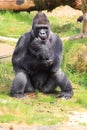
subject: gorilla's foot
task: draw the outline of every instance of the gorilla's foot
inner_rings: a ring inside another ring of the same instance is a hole
[[[12,97],[19,98],[24,98],[26,96],[23,94],[17,94],[19,93],[15,94],[10,93],[11,98]]]
[[[24,93],[31,93],[35,92],[35,89],[32,87],[26,87],[24,91]]]
[[[57,98],[61,98],[68,99],[72,97],[73,96],[73,92],[72,91],[68,92],[65,92],[64,91],[60,92],[57,96]]]

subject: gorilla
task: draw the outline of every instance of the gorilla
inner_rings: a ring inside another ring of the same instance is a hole
[[[10,93],[10,96],[18,98],[21,98],[25,96],[27,94],[25,93],[35,92],[35,89],[37,89],[41,92],[46,93],[44,94],[50,93],[54,93],[56,88],[59,87],[60,87],[61,91],[62,92],[58,93],[57,97],[62,97],[66,99],[71,98],[73,95],[73,90],[69,80],[61,69],[62,55],[62,43],[59,37],[54,34],[50,29],[50,25],[49,21],[47,17],[44,13],[40,12],[38,13],[37,13],[33,20],[32,24],[32,28],[29,32],[23,33],[25,34],[21,36],[18,41],[13,54],[12,59],[13,68],[15,73],[15,77],[13,81]]]

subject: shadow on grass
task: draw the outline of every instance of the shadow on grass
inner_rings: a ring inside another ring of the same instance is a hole
[[[53,32],[55,32],[56,34],[59,34],[60,36],[64,36],[65,38],[66,36],[72,36],[80,33],[80,28],[79,28],[72,23],[65,24],[61,26],[61,25],[59,25],[58,23],[57,24],[52,24],[51,28]],[[74,27],[75,26],[75,27]],[[65,36],[64,36],[65,35]]]

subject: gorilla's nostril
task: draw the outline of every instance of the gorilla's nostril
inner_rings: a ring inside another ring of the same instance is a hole
[[[46,56],[46,60],[49,60],[48,56],[47,58]]]
[[[52,60],[49,60],[49,64],[52,64]]]

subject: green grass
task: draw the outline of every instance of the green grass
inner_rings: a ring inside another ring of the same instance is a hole
[[[51,125],[58,124],[62,122],[67,121],[68,119],[67,115],[71,113],[73,112],[71,111],[80,111],[84,108],[85,110],[87,107],[87,100],[84,99],[87,99],[87,91],[84,91],[86,90],[82,88],[81,90],[79,87],[77,91],[77,89],[73,90],[75,91],[75,94],[73,98],[69,100],[64,100],[55,98],[56,95],[45,95],[41,93],[35,94],[36,95],[32,98],[30,95],[29,98],[23,99],[17,100],[19,99],[12,98],[7,94],[1,94],[0,97],[0,122],[5,123],[5,122],[8,123],[12,122],[15,123],[25,123],[29,125],[31,124],[36,125]],[[83,91],[83,95],[82,93]]]
[[[78,61],[76,61],[76,56],[77,58],[79,54],[79,50],[83,51],[82,50],[82,48],[85,44],[87,47],[87,41],[86,43],[87,39],[85,38],[83,39],[82,39],[71,41],[64,41],[64,53],[63,53],[64,55],[62,67],[63,69],[73,82],[79,84],[79,85],[85,87],[83,88],[87,89],[87,72],[85,70],[81,72],[79,72],[77,66],[76,66],[78,63]]]
[[[1,90],[0,88],[0,93],[8,93],[9,88],[11,85],[13,77],[13,73],[12,64],[9,62],[3,62],[5,63],[1,62],[0,65],[0,86]]]
[[[50,102],[46,102],[45,100],[45,102],[39,101],[39,99],[41,95],[32,99],[31,98],[24,100],[11,99],[10,97],[6,96],[5,97],[1,96],[0,97],[0,111],[4,112],[3,113],[0,117],[0,122],[13,122],[17,121],[19,123],[27,122],[25,123],[30,124],[37,124],[40,125],[38,124],[48,125],[46,124],[50,125],[58,123],[63,120],[67,118],[65,118],[63,119],[64,114],[65,116],[64,112],[62,112],[60,108],[58,108],[56,104],[53,104],[57,102],[55,101],[52,105]],[[61,115],[60,113],[61,111]],[[15,108],[17,109],[14,109]]]
[[[16,37],[16,38],[18,37],[25,32],[30,30],[31,29],[32,21],[33,18],[36,12],[32,13],[23,12],[17,13],[6,11],[7,12],[0,12],[0,35],[11,37]],[[58,35],[63,36],[67,36],[74,35],[80,33],[82,28],[82,24],[78,24],[76,21],[76,20],[78,16],[73,17],[69,18],[71,17],[52,17],[54,16],[50,17],[49,18],[51,25],[51,27],[52,31],[56,33]]]
[[[2,71],[0,74],[0,88],[1,86],[0,95],[0,122],[4,123],[6,122],[11,123],[9,122],[18,123],[25,123],[29,125],[31,124],[44,125],[51,125],[58,124],[60,123],[68,120],[67,114],[73,113],[71,112],[74,111],[80,111],[84,109],[87,109],[87,97],[86,82],[87,80],[83,80],[83,82],[81,83],[79,83],[81,79],[81,76],[84,77],[84,74],[83,76],[78,74],[79,73],[73,75],[72,73],[68,73],[69,71],[67,70],[67,74],[71,81],[74,89],[74,97],[69,100],[56,99],[56,94],[52,95],[54,94],[45,95],[37,91],[33,98],[30,94],[29,97],[30,98],[22,99],[17,99],[9,97],[9,93],[13,78],[14,72],[13,74],[12,66],[10,62],[3,62],[5,63],[0,63],[0,68]]]
[[[12,12],[12,13],[8,11],[6,12],[0,12],[0,35],[5,36],[12,37],[16,37],[17,38],[18,37],[26,31],[29,31],[30,30],[33,16],[33,14],[31,14],[24,12],[16,13]]]
[[[12,66],[11,61],[0,62],[0,122],[5,123],[18,123],[16,124],[25,123],[31,125],[31,124],[36,125],[52,125],[67,121],[68,119],[68,114],[72,113],[72,111],[79,111],[86,110],[87,108],[87,73],[86,71],[80,72],[75,67],[73,64],[74,60],[73,57],[76,53],[77,56],[78,49],[84,45],[87,45],[87,39],[78,39],[80,40],[68,41],[63,41],[64,48],[63,55],[63,59],[62,68],[70,80],[72,84],[74,91],[74,96],[69,100],[64,100],[56,98],[56,94],[50,94],[46,95],[36,91],[34,95],[29,95],[28,98],[22,99],[11,98],[9,95],[10,90],[14,76],[14,74]],[[0,35],[11,37],[15,37],[17,38],[22,34],[27,31],[31,29],[31,25],[34,14],[32,13],[28,13],[22,12],[20,13],[0,12]],[[70,36],[73,35],[77,34],[81,32],[82,25],[76,23],[76,16],[74,17],[68,18],[60,17],[54,18],[56,17],[49,17],[49,19],[51,23],[51,29],[58,35],[62,37]],[[14,43],[11,44],[14,45]]]
[[[56,34],[61,36],[62,37],[70,36],[75,35],[80,33],[82,28],[82,24],[78,24],[76,21],[77,17],[74,16],[74,17],[69,18],[71,17],[55,17],[57,18],[53,17],[49,17],[50,22],[51,20],[51,25],[52,31],[56,33]]]

